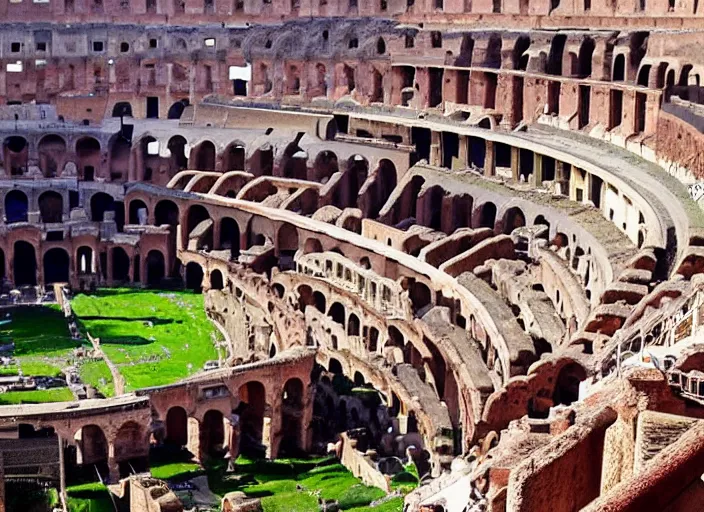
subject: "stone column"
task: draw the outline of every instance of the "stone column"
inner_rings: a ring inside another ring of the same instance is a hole
[[[108,449],[108,457],[109,481],[111,483],[118,483],[120,475],[119,472],[119,465],[115,458],[115,447],[114,442],[110,442]]]
[[[486,140],[486,147],[484,165],[484,175],[489,177],[491,176],[495,176],[496,173],[495,168],[495,146],[493,141]]]
[[[519,148],[512,146],[511,149],[511,167],[512,179],[518,183],[520,176],[520,153]]]
[[[542,155],[534,151],[533,156],[533,176],[531,185],[538,188],[542,186],[543,177],[542,168]]]
[[[196,418],[192,417],[188,417],[187,422],[187,440],[186,447],[190,452],[194,454],[194,458],[199,461],[201,460],[200,441],[200,433],[199,422]]]

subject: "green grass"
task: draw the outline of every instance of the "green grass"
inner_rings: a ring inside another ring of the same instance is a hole
[[[99,360],[95,361],[89,361],[81,364],[78,370],[82,382],[90,384],[106,397],[112,397],[115,393],[114,385],[112,375],[107,365],[104,360]]]
[[[205,314],[203,295],[182,291],[162,291],[123,289],[99,290],[95,295],[79,295],[71,302],[78,319],[81,329],[100,339],[103,350],[113,363],[117,365],[126,382],[126,391],[147,387],[172,383],[199,371],[206,361],[218,358],[213,341],[216,330]]]
[[[20,366],[24,375],[31,376],[39,376],[58,377],[63,374],[59,366],[41,361],[33,360],[26,360],[21,362]]]
[[[69,512],[114,512],[114,506],[108,490],[105,485],[97,483],[86,484],[67,487],[68,507]]]
[[[150,470],[153,477],[163,480],[182,481],[204,474],[204,470],[199,464],[190,462],[164,462],[164,463],[150,464]]]
[[[30,403],[43,403],[52,402],[71,401],[76,400],[68,387],[62,388],[53,388],[45,390],[21,391],[14,391],[0,394],[0,405],[4,405]]]
[[[333,458],[301,459],[281,459],[274,461],[254,461],[240,456],[237,462],[237,473],[233,475],[226,475],[221,471],[210,469],[208,473],[211,490],[217,494],[222,495],[235,490],[245,492],[248,496],[261,498],[264,512],[313,512],[318,510],[317,495],[325,499],[338,500],[341,510],[389,512],[402,510],[403,498],[394,499],[380,507],[368,508],[369,504],[385,495],[384,491],[363,484]]]

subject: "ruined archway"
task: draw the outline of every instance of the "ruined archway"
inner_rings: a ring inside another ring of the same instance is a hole
[[[147,254],[146,267],[146,281],[149,286],[158,287],[165,276],[165,261],[162,252],[157,250],[152,250]]]
[[[239,142],[234,142],[226,147],[223,157],[223,171],[245,171],[245,145]]]
[[[252,456],[263,456],[266,450],[262,443],[263,437],[264,414],[266,409],[266,393],[263,384],[257,381],[251,381],[241,386],[238,393],[240,401],[237,411],[240,416],[241,433],[240,446],[240,453]]]
[[[511,234],[513,231],[515,229],[526,226],[526,220],[525,215],[522,210],[518,207],[512,207],[504,213],[503,230],[503,234]]]
[[[305,387],[302,381],[297,378],[293,378],[286,381],[282,396],[282,438],[279,453],[280,456],[301,456],[303,447],[302,442],[303,428],[302,419],[305,401]]]
[[[197,263],[193,262],[189,262],[186,266],[185,272],[186,282],[186,288],[196,293],[201,293],[202,291],[204,273],[202,267]]]
[[[45,178],[57,177],[61,172],[65,163],[67,146],[65,140],[61,137],[54,134],[44,136],[37,145],[39,160],[39,166]]]
[[[29,145],[26,139],[20,136],[9,136],[3,142],[3,161],[6,172],[12,176],[19,176],[26,173],[28,166]]]
[[[44,281],[47,285],[59,282],[69,282],[69,256],[65,249],[61,248],[54,248],[47,251],[43,257],[43,269]]]
[[[129,274],[130,260],[125,250],[121,247],[115,247],[112,251],[112,278],[114,282],[129,282]]]
[[[168,411],[166,417],[166,437],[165,442],[172,445],[179,446],[185,446],[188,441],[188,430],[187,425],[188,417],[185,409],[179,406],[173,406]]]
[[[27,222],[28,216],[28,200],[27,196],[24,192],[15,189],[7,193],[5,197],[5,220],[7,224],[22,222]]]
[[[25,241],[18,241],[14,243],[13,268],[14,283],[16,287],[23,286],[36,286],[37,282],[37,264],[35,250],[33,245]]]
[[[171,155],[171,167],[175,172],[186,169],[188,166],[188,160],[185,154],[185,147],[187,143],[186,139],[179,135],[177,135],[170,138],[167,144],[167,147]]]
[[[97,192],[91,196],[90,203],[91,220],[95,222],[103,222],[105,219],[105,212],[115,212],[115,202],[112,196],[103,192]]]
[[[108,456],[108,443],[105,435],[103,431],[99,426],[90,424],[83,427],[76,433],[75,438],[77,445],[77,464],[88,465],[107,462]]]
[[[134,225],[146,225],[148,220],[148,209],[145,203],[141,200],[137,199],[133,199],[129,204],[129,224]]]
[[[155,224],[158,226],[163,225],[176,226],[179,222],[179,208],[172,200],[160,200],[155,207]]]
[[[199,437],[201,454],[210,457],[218,457],[222,455],[225,441],[224,416],[220,410],[211,409],[206,412],[200,426],[200,433]]]
[[[88,181],[93,181],[99,170],[101,161],[101,147],[99,141],[92,137],[83,137],[77,141],[76,146],[77,164],[79,178]]]
[[[220,234],[220,245],[221,249],[230,250],[230,257],[233,261],[238,258],[240,254],[240,232],[238,223],[233,219],[229,217],[225,217],[221,219]]]
[[[59,193],[52,191],[48,191],[41,194],[38,199],[38,203],[40,212],[40,218],[43,223],[61,223],[63,218],[63,197]]]
[[[216,149],[214,143],[208,140],[207,139],[191,150],[192,168],[203,171],[214,171],[216,166]]]

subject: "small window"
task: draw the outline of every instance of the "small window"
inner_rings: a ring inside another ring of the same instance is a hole
[[[387,0],[380,0],[380,9],[382,12],[387,11],[388,7],[388,5]]]
[[[354,38],[350,40],[348,46],[350,49],[357,48],[358,48],[358,39],[356,38]]]
[[[96,52],[102,52],[104,48],[104,43],[101,41],[94,41],[93,44],[93,51]]]
[[[120,45],[120,49],[121,53],[125,53],[129,51],[130,47],[129,43],[125,42],[122,42]]]
[[[265,47],[266,49],[270,49],[272,46],[272,42],[271,40],[267,40],[265,43]]]
[[[149,40],[149,48],[151,48],[153,49],[158,47],[158,40],[154,38],[153,38]]]
[[[322,33],[322,37],[324,41],[328,41],[329,37],[329,33],[328,30],[324,30]]]
[[[47,48],[47,44],[44,42],[38,42],[36,45],[36,51],[41,52],[45,52]]]
[[[442,36],[440,32],[438,31],[434,31],[432,32],[431,33],[431,43],[433,48],[441,48],[442,46]]]
[[[413,48],[415,44],[415,40],[414,36],[410,35],[406,35],[405,38],[405,48]]]
[[[207,47],[215,47],[216,43],[216,40],[213,38],[208,38],[204,40],[204,45]]]
[[[21,48],[21,43],[17,42],[13,42],[12,44],[11,42],[11,51],[12,53],[16,53],[20,52]]]
[[[44,59],[36,59],[35,62],[35,67],[38,68],[42,68],[46,66],[47,61]]]

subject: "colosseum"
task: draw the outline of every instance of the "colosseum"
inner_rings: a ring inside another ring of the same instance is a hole
[[[704,508],[704,157],[704,9],[694,0],[0,0],[0,511],[178,512],[183,510],[406,512],[701,512]]]

